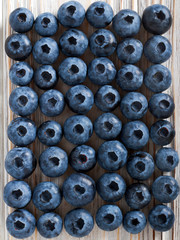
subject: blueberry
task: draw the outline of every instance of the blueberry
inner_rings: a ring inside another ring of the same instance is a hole
[[[16,238],[20,239],[30,237],[33,233],[35,231],[36,221],[35,217],[28,211],[23,209],[18,209],[20,210],[16,210],[9,215],[8,216],[6,220],[6,227],[10,235]]]
[[[65,84],[70,85],[68,86],[73,86],[81,83],[84,82],[87,74],[87,67],[85,63],[82,59],[74,57],[69,57],[62,61],[60,65],[59,64],[58,72],[59,76]]]
[[[147,88],[153,92],[158,93],[164,91],[170,87],[172,79],[171,74],[171,73],[168,68],[165,67],[165,66],[158,64],[157,64],[150,66],[146,71],[144,77],[144,83]]]
[[[127,148],[138,150],[144,147],[147,143],[149,139],[149,131],[147,127],[143,122],[139,121],[132,121],[123,125],[121,133],[121,140]]]
[[[94,103],[94,97],[93,93],[87,86],[83,85],[77,85],[69,89],[66,93],[66,100],[69,107],[73,112],[80,114],[85,114],[89,111],[90,111]]]
[[[35,26],[35,31],[40,35],[46,37],[54,35],[57,32],[58,28],[58,22],[55,16],[52,14],[48,12],[46,12],[39,15],[38,16],[35,21],[34,28]]]
[[[84,8],[79,2],[75,1],[68,1],[60,6],[57,13],[57,17],[60,23],[65,27],[70,27],[70,28],[74,27],[78,27],[83,23],[85,16],[85,10]]]
[[[149,179],[150,177],[153,173],[155,168],[154,163],[154,161],[152,157],[149,153],[140,151],[134,153],[129,156],[126,167],[127,167],[127,171],[132,178],[136,180],[141,180],[141,181]]]
[[[101,58],[96,58],[92,60],[88,66],[88,76],[91,81],[95,84],[100,85],[110,84],[112,82],[116,75],[116,69],[113,62],[107,58],[103,57],[99,57]]]
[[[130,211],[126,213],[123,219],[123,226],[126,231],[132,234],[136,234],[141,232],[145,227],[147,223],[146,217],[145,217],[144,213],[140,211],[137,211],[133,210],[135,211]]]
[[[175,135],[175,130],[170,122],[165,120],[159,120],[152,125],[150,129],[150,136],[153,142],[158,145],[162,145],[161,146],[170,144],[173,139],[174,139]]]
[[[102,1],[98,1],[93,3],[89,6],[89,7],[86,12],[86,18],[90,25],[97,28],[104,28],[111,23],[111,22],[113,18],[113,10],[111,6],[107,3]]]
[[[143,53],[143,47],[142,42],[137,39],[131,38],[127,38],[123,40],[119,43],[119,44],[117,48],[117,55],[120,60],[125,63],[130,64],[134,64],[138,62],[141,58]]]
[[[99,147],[97,155],[97,159],[100,166],[105,169],[109,171],[114,171],[118,170],[124,166],[126,164],[127,158],[128,153],[125,147],[121,142],[115,140],[113,141],[107,141],[105,142]]]
[[[92,230],[94,226],[94,221],[92,216],[87,210],[80,208],[78,209],[74,209],[67,213],[64,220],[64,224],[66,232],[70,235],[74,237],[78,237],[78,238],[87,236]]]
[[[59,40],[60,47],[62,51],[62,53],[66,55],[67,56],[72,56],[76,57],[80,56],[84,54],[88,46],[88,39],[86,35],[81,31],[76,29],[68,29],[70,30],[66,30],[61,36]]]
[[[150,203],[151,199],[151,195],[149,190],[146,184],[140,183],[135,183],[128,186],[125,194],[125,198],[126,202],[130,208],[135,209],[141,209],[143,208]]]
[[[51,211],[57,208],[60,204],[62,200],[62,198],[61,193],[59,188],[55,183],[51,182],[41,182],[34,188],[33,195],[32,199],[35,206],[37,208],[41,211],[46,212]]]
[[[162,171],[168,172],[173,171],[178,164],[179,162],[179,158],[178,154],[174,149],[170,148],[169,148],[163,147],[165,148],[160,148],[156,154],[155,157],[156,162],[156,166]]]
[[[119,36],[124,38],[131,37],[135,36],[140,30],[141,24],[141,19],[139,15],[135,11],[128,9],[123,9],[117,13],[113,19],[113,23],[112,24],[113,28],[115,31]]]
[[[32,50],[32,46],[31,42],[28,37],[24,34],[12,34],[6,39],[5,44],[5,49],[7,56],[14,60],[19,61],[25,60],[30,54]]]
[[[99,57],[104,57],[112,55],[116,49],[117,45],[117,41],[113,33],[110,31],[106,29],[98,29],[100,30],[96,30],[90,37],[90,43],[89,41],[90,46],[90,49],[93,54]]]
[[[33,56],[35,61],[40,64],[53,64],[57,59],[59,55],[59,48],[57,43],[54,39],[47,37],[43,37],[45,38],[42,38],[35,43],[33,49]]]
[[[122,124],[121,120],[115,115],[111,113],[104,113],[97,118],[94,123],[94,130],[97,136],[102,139],[107,140],[115,139],[120,133],[121,132]]]
[[[142,22],[145,29],[149,32],[153,34],[159,35],[163,34],[168,31],[171,26],[172,22],[172,17],[170,11],[166,6],[159,4],[155,4],[146,8],[143,13]]]
[[[37,229],[41,236],[45,238],[53,238],[59,236],[62,230],[63,224],[61,217],[57,214],[53,212],[48,212],[50,213],[46,213],[40,216],[37,222]]]
[[[65,102],[63,94],[57,90],[52,89],[45,92],[40,96],[39,101],[39,105],[41,112],[45,115],[49,117],[54,117],[60,115],[63,111],[65,106]]]
[[[115,173],[105,173],[98,179],[97,184],[97,191],[98,193],[104,201],[111,202],[116,202],[120,200],[123,196],[125,194],[126,188],[126,184],[124,180],[119,174]]]
[[[142,118],[146,113],[148,109],[148,102],[145,96],[142,94],[138,92],[129,92],[131,93],[127,93],[122,99],[120,105],[121,111],[123,115],[127,118],[131,120],[136,120]]]
[[[105,231],[112,231],[116,229],[121,225],[123,217],[122,214],[121,210],[118,206],[114,205],[107,204],[102,206],[97,210],[96,217],[96,222],[99,228]]]
[[[96,187],[95,183],[93,179],[87,175],[82,173],[73,173],[64,181],[63,186],[63,195],[66,201],[73,206],[80,207],[86,205],[91,202],[92,202],[95,196],[96,191]]]
[[[149,213],[148,218],[148,220],[151,226],[155,231],[159,231],[162,232],[170,230],[173,226],[175,218],[173,211],[167,206],[163,205],[155,205],[157,206],[153,207]]]
[[[18,8],[11,12],[11,13],[9,17],[9,22],[13,30],[19,33],[23,33],[27,32],[32,29],[34,21],[34,17],[31,11],[26,8]]]
[[[134,91],[141,87],[141,86],[143,82],[143,74],[142,70],[137,67],[137,66],[129,64],[125,64],[127,65],[123,65],[119,70],[117,74],[116,82],[122,90],[129,91]]]
[[[52,146],[56,145],[61,141],[62,137],[62,130],[61,126],[58,122],[54,121],[50,120],[52,121],[47,121],[42,123],[39,127],[37,131],[37,135],[40,142],[48,146]]]
[[[83,115],[76,115],[68,118],[66,120],[64,124],[64,135],[67,140],[72,143],[78,145],[83,144],[88,141],[91,136],[93,132],[93,126],[91,120],[87,117]]]
[[[168,39],[162,36],[158,35],[157,35],[148,39],[144,46],[144,54],[147,59],[151,62],[157,64],[163,63],[163,62],[167,61],[170,57],[172,53],[172,48],[171,44],[168,40]]]
[[[9,77],[12,83],[16,85],[23,86],[24,86],[28,85],[31,81],[33,77],[34,72],[31,66],[26,62],[17,62],[19,63],[14,63],[11,67],[9,73]]]
[[[18,87],[11,92],[9,99],[9,105],[12,111],[16,114],[24,117],[30,115],[35,112],[38,107],[38,96],[34,90],[33,90],[29,87]]]
[[[23,208],[30,202],[32,193],[31,190],[30,186],[25,182],[23,181],[14,180],[7,183],[4,188],[3,197],[4,200],[7,205],[14,208]]]
[[[96,154],[95,150],[91,147],[86,145],[82,145],[75,147],[71,152],[69,158],[69,162],[71,166],[75,171],[80,172],[85,172],[90,170],[95,167],[96,161]]]
[[[34,122],[28,118],[18,117],[11,121],[11,122],[8,127],[7,131],[8,137],[12,143],[16,145],[21,147],[26,146],[30,144],[34,141],[35,141],[36,135],[36,126]]]

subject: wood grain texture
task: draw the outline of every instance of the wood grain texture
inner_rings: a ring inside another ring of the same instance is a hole
[[[16,87],[11,84],[8,74],[9,70],[14,61],[10,60],[5,54],[4,49],[4,42],[8,35],[12,33],[8,21],[8,17],[11,11],[18,7],[26,7],[32,11],[35,17],[40,13],[49,11],[56,15],[59,6],[66,1],[56,0],[0,0],[0,73],[0,119],[1,128],[0,139],[0,148],[1,156],[0,167],[1,171],[0,178],[0,189],[1,193],[0,204],[1,217],[0,226],[0,240],[15,239],[8,235],[5,226],[5,220],[7,216],[12,210],[3,204],[2,196],[4,184],[12,178],[6,174],[4,167],[4,160],[7,153],[13,146],[7,138],[6,130],[9,122],[16,116],[8,109],[8,98],[11,91]],[[165,35],[172,44],[173,49],[172,56],[164,65],[171,70],[173,78],[173,83],[171,87],[167,92],[173,96],[176,106],[174,114],[170,119],[176,130],[176,136],[172,146],[180,153],[180,76],[179,72],[180,56],[180,0],[107,0],[114,10],[115,15],[121,9],[129,8],[138,12],[141,16],[144,9],[149,5],[159,3],[166,5],[170,9],[173,16],[173,24],[171,28]],[[136,235],[132,235],[126,232],[122,227],[112,232],[105,232],[99,229],[96,224],[93,230],[89,236],[81,239],[84,240],[138,240],[180,240],[180,234],[179,230],[180,226],[180,214],[179,210],[180,204],[180,197],[171,204],[168,204],[174,211],[176,219],[173,229],[164,233],[154,232],[148,224],[143,232]],[[36,170],[33,174],[27,181],[33,189],[39,182],[47,180],[55,182],[61,187],[64,179],[74,171],[69,167],[67,172],[62,177],[53,179],[48,178],[43,175],[38,166]],[[97,209],[105,202],[96,194],[95,201],[84,207],[94,215]],[[63,218],[67,212],[73,208],[64,199],[62,203],[56,210]],[[96,181],[105,171],[97,164],[95,168],[87,173]],[[38,158],[40,154],[45,148],[37,139],[30,147]],[[31,117],[35,122],[37,126],[49,119],[41,114],[39,109]],[[65,111],[59,117],[51,118],[63,124],[67,116],[74,115],[66,105]],[[100,145],[103,141],[98,138],[93,134],[88,144],[97,150]],[[87,115],[93,122],[102,112],[93,105],[93,108]],[[62,148],[69,154],[74,146],[68,142],[63,138],[59,145]],[[89,36],[95,31],[85,20],[80,29]],[[144,43],[151,35],[144,31],[143,26],[140,32],[136,37]],[[154,157],[157,148],[150,140],[144,150],[150,152]],[[89,49],[81,58],[88,64],[94,58]],[[125,178],[128,185],[134,181],[127,175],[126,169],[122,168],[118,173]],[[143,119],[149,128],[155,120],[149,112]],[[64,84],[60,79],[56,88],[65,94],[69,87]],[[141,61],[137,64],[143,71],[150,65],[144,56]],[[32,201],[27,208],[38,218],[42,213],[33,207]],[[153,176],[145,182],[150,186],[155,178],[162,174],[157,168]],[[121,208],[124,214],[129,208],[123,199],[116,204]],[[122,64],[117,58],[115,53],[110,58],[115,64],[118,70]],[[180,164],[172,174],[180,184]],[[144,208],[143,212],[147,215],[149,211],[157,202],[153,198],[148,207]],[[32,30],[28,35],[33,43],[40,37]],[[66,233],[64,228],[59,239],[73,240],[73,238]],[[85,84],[95,92],[99,88],[86,79]],[[28,238],[30,240],[40,240],[45,239],[40,236],[36,230],[32,237]],[[143,85],[140,90],[149,98],[153,95]],[[81,2],[86,9],[95,0],[81,0]],[[27,60],[35,69],[39,66],[33,60],[32,54]],[[57,34],[53,38],[58,41],[59,37],[66,28],[60,27]],[[54,66],[57,69],[64,57],[61,53]],[[114,112],[124,123],[126,121],[121,114],[118,107]],[[31,87],[35,89],[39,96],[44,92],[40,90],[32,83]],[[125,93],[119,89],[121,96]],[[117,37],[119,43],[121,38]],[[112,84],[117,88],[115,82]],[[111,29],[111,26],[107,29]]]

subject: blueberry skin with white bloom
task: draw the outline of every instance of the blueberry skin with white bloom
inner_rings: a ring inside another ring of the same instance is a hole
[[[68,118],[67,118],[64,124],[64,135],[67,140],[72,143],[78,145],[85,144],[83,143],[87,142],[92,135],[93,131],[93,125],[90,119],[84,115],[75,115]]]
[[[68,234],[74,237],[78,237],[79,238],[87,236],[92,230],[94,226],[94,221],[92,216],[87,210],[80,208],[76,209],[74,209],[68,212],[65,217],[64,222],[65,229]]]
[[[91,61],[88,66],[88,76],[91,81],[95,84],[100,85],[104,85],[109,84],[112,82],[116,75],[116,69],[113,62],[107,58],[103,57],[99,57],[101,58],[96,58]]]
[[[28,85],[31,81],[33,77],[34,73],[34,72],[31,66],[26,62],[17,62],[19,63],[14,63],[11,67],[9,73],[9,77],[12,83],[16,85],[23,86],[24,86]]]
[[[58,90],[50,89],[42,94],[39,99],[39,105],[41,112],[45,115],[49,117],[54,117],[59,115],[63,112],[65,105],[64,95],[60,92]]]
[[[117,74],[116,81],[116,82],[122,90],[127,91],[134,91],[141,87],[141,86],[143,82],[143,73],[141,69],[134,65],[128,64],[124,65],[119,69],[119,70]]]
[[[90,41],[89,43],[91,52],[98,57],[104,57],[112,55],[116,49],[117,45],[117,41],[114,34],[110,31],[106,29],[98,29],[100,30],[96,30],[90,37]]]
[[[119,44],[117,48],[117,55],[120,60],[125,63],[130,64],[134,64],[138,62],[141,58],[143,53],[143,44],[139,40],[132,38],[127,38],[123,40],[122,40]]]
[[[68,167],[68,158],[67,154],[63,149],[56,147],[49,147],[42,152],[39,158],[39,165],[41,170],[44,174],[45,175],[49,177],[58,177],[64,174],[66,171]]]
[[[98,179],[97,184],[97,191],[98,193],[104,201],[111,202],[116,202],[120,200],[123,196],[125,194],[126,188],[126,184],[124,180],[119,174],[115,173],[105,173]]]
[[[32,45],[30,39],[24,34],[13,34],[9,36],[8,37],[5,42],[5,51],[9,58],[10,58],[17,61],[22,61],[26,59],[30,54],[32,50]]]
[[[96,187],[95,183],[93,179],[87,175],[82,173],[73,173],[64,181],[63,186],[63,195],[66,201],[73,206],[80,207],[81,207],[88,204],[88,203],[92,202],[95,196],[96,191]]]
[[[148,216],[148,220],[151,226],[155,231],[159,231],[162,232],[170,230],[173,226],[175,218],[173,211],[167,206],[163,205],[157,205],[151,209]]]
[[[59,48],[57,42],[53,39],[48,37],[44,37],[34,43],[33,52],[32,51],[33,55],[35,61],[40,64],[53,64],[57,59],[59,55]]]
[[[159,35],[155,35],[147,40],[144,46],[144,54],[147,59],[151,62],[155,64],[159,64],[164,62],[168,60],[170,57],[172,53],[172,48],[171,44],[168,40],[168,39],[164,37]]]
[[[112,231],[116,229],[121,225],[123,217],[121,210],[118,206],[114,205],[107,204],[102,206],[97,210],[96,215],[96,222],[99,228],[105,231]]]
[[[81,31],[76,29],[68,29],[62,34],[59,40],[59,42],[62,53],[68,56],[78,57],[84,54],[88,46],[88,39],[86,35]]]
[[[6,226],[7,230],[11,236],[12,236],[19,239],[30,237],[34,232],[35,231],[36,221],[35,217],[28,211],[24,209],[19,209],[17,210],[16,210],[9,215],[8,216],[6,220]]]
[[[109,171],[114,171],[118,170],[124,166],[126,164],[127,158],[128,153],[125,147],[121,142],[115,140],[113,141],[107,141],[101,144],[101,145],[98,150],[97,157],[98,162],[101,167]]]
[[[93,93],[87,86],[83,85],[77,85],[71,88],[66,92],[66,97],[65,95],[66,101],[70,109],[74,112],[80,114],[85,114],[89,111],[90,111],[94,103],[94,97]]]

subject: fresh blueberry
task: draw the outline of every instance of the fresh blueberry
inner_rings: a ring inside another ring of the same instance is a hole
[[[97,118],[94,123],[94,130],[97,136],[102,139],[107,140],[115,139],[120,133],[121,132],[122,124],[121,120],[115,115],[111,113],[104,113]]]
[[[126,231],[132,234],[136,234],[141,232],[145,227],[147,223],[146,217],[145,217],[144,213],[140,211],[137,211],[133,210],[135,211],[130,211],[126,213],[123,219],[123,226]]]
[[[89,111],[90,111],[94,103],[94,97],[93,93],[87,86],[83,85],[77,85],[69,89],[66,93],[66,100],[69,107],[73,112],[80,114],[85,114]]]
[[[8,137],[13,144],[21,147],[26,146],[30,144],[34,141],[35,141],[36,135],[36,126],[34,122],[30,119],[21,117],[18,117],[11,121],[11,122],[8,127],[7,131]]]
[[[151,226],[155,231],[159,231],[162,232],[170,230],[173,226],[175,218],[173,211],[167,206],[163,205],[155,205],[157,206],[153,207],[149,213],[148,218],[148,220]]]
[[[95,84],[99,85],[103,85],[110,84],[115,77],[116,75],[116,69],[113,62],[107,58],[103,57],[99,57],[101,58],[96,58],[92,60],[88,66],[88,76],[91,81]]]
[[[58,177],[64,174],[66,171],[68,167],[68,157],[65,151],[60,148],[56,147],[49,147],[42,152],[39,158],[39,162],[40,168],[44,174],[45,175],[49,177]]]
[[[9,99],[9,105],[12,111],[16,114],[24,117],[30,115],[35,112],[38,107],[38,96],[34,90],[33,90],[29,87],[17,87],[19,88],[15,88],[11,93]]]
[[[142,183],[135,183],[128,186],[125,194],[125,198],[126,202],[130,208],[139,210],[143,208],[150,203],[151,199],[151,195],[149,190],[147,186],[148,185],[146,185]]]
[[[47,212],[56,209],[60,204],[62,200],[62,198],[61,193],[59,188],[55,183],[51,182],[41,182],[34,188],[33,195],[32,199],[35,206],[37,208],[41,211]]]
[[[132,121],[123,125],[121,133],[121,140],[127,148],[138,150],[144,147],[147,143],[149,139],[149,131],[146,125],[141,121]]]
[[[52,121],[47,121],[42,123],[39,127],[37,131],[37,135],[40,142],[48,146],[52,146],[56,145],[61,141],[62,137],[62,130],[61,126],[58,122],[54,121],[50,120]]]
[[[114,205],[107,204],[109,205],[104,205],[100,207],[97,211],[96,216],[96,222],[99,228],[105,231],[112,231],[116,229],[121,225],[123,217],[122,214],[121,210],[118,206]]]
[[[129,91],[134,91],[141,87],[141,86],[143,82],[143,74],[142,70],[137,67],[137,66],[129,64],[126,64],[121,67],[117,74],[116,82],[122,90]]]
[[[159,35],[163,34],[168,31],[171,26],[172,22],[172,17],[169,9],[165,6],[161,4],[155,4],[146,8],[143,13],[142,22],[145,29],[149,32],[153,34]]]
[[[90,43],[90,49],[93,54],[99,57],[104,57],[112,55],[116,49],[117,45],[117,41],[113,33],[110,31],[106,29],[101,29],[97,30],[91,35],[89,45]]]
[[[88,39],[86,35],[81,31],[76,29],[68,29],[70,30],[66,30],[61,36],[59,40],[61,50],[63,51],[61,52],[67,56],[72,56],[77,57],[83,55],[86,50],[88,46]]]
[[[73,86],[81,83],[84,82],[87,74],[87,67],[85,63],[82,59],[74,57],[69,57],[62,61],[58,69],[58,73],[60,78],[61,78],[64,83],[70,86]]]
[[[30,54],[32,50],[32,46],[31,42],[28,37],[24,34],[12,34],[6,39],[5,44],[5,49],[7,56],[14,60],[19,61],[25,60]]]
[[[87,236],[92,230],[94,226],[94,221],[92,216],[87,210],[80,208],[78,209],[74,209],[67,213],[64,220],[64,224],[66,232],[70,235],[74,237],[78,237],[78,238]]]
[[[43,37],[45,38],[42,38],[35,43],[33,49],[33,56],[35,61],[40,64],[53,64],[57,59],[59,55],[59,48],[57,43],[54,39],[47,37]]]
[[[87,117],[83,115],[76,115],[68,118],[66,120],[64,124],[64,135],[67,140],[72,143],[78,145],[83,144],[88,141],[91,136],[93,132],[93,125],[90,119]]]
[[[141,180],[141,181],[149,179],[152,174],[153,174],[155,168],[154,161],[152,157],[149,153],[140,151],[134,153],[129,156],[126,167],[127,167],[127,171],[132,178],[136,180]]]
[[[31,81],[33,77],[34,72],[31,66],[26,62],[17,62],[19,63],[14,63],[11,67],[9,72],[9,76],[12,83],[16,85],[23,86],[24,86],[28,85]]]
[[[23,33],[27,32],[32,29],[34,21],[34,17],[31,11],[26,8],[18,8],[11,12],[11,13],[9,17],[9,22],[13,30],[19,33]]]
[[[161,146],[170,144],[173,139],[174,139],[175,135],[175,130],[170,122],[165,120],[159,120],[152,125],[150,129],[150,136],[153,142],[158,145],[162,145]]]
[[[79,2],[75,1],[68,1],[60,6],[57,13],[57,17],[60,23],[65,27],[70,27],[70,28],[74,27],[78,27],[83,23],[85,16],[85,10],[84,8]]]
[[[178,154],[174,149],[170,148],[169,148],[163,147],[165,148],[160,148],[156,154],[155,157],[156,162],[156,166],[162,171],[168,172],[173,171],[178,164],[179,162],[179,158]]]
[[[172,53],[172,48],[171,44],[168,40],[168,39],[164,37],[159,35],[156,35],[148,39],[144,46],[144,54],[147,59],[151,62],[157,64],[163,63],[163,62],[167,61],[170,57]]]
[[[153,92],[158,93],[164,91],[170,87],[172,79],[171,74],[171,73],[168,68],[165,67],[165,66],[158,64],[157,64],[150,66],[146,71],[144,77],[144,83],[147,88]]]
[[[142,94],[138,92],[129,92],[123,97],[120,104],[120,108],[123,115],[127,118],[131,120],[136,120],[142,118],[146,113],[148,109],[148,102],[145,96]]]
[[[118,170],[124,166],[126,164],[127,158],[128,153],[125,147],[121,142],[115,140],[113,141],[107,141],[105,142],[99,147],[97,155],[97,159],[100,166],[105,169],[109,171],[114,171]]]
[[[30,237],[33,233],[35,231],[36,221],[35,217],[28,211],[23,209],[18,209],[20,210],[16,210],[9,215],[8,216],[6,220],[6,228],[10,235],[16,238],[22,239]]]
[[[120,200],[123,196],[125,194],[126,188],[126,184],[124,180],[119,174],[115,173],[105,173],[98,179],[97,184],[97,191],[98,193],[104,201],[111,202],[116,202]]]
[[[53,212],[48,212],[50,213],[46,213],[42,215],[41,215],[37,222],[37,229],[41,236],[45,238],[54,238],[58,236],[59,236],[62,230],[63,225],[62,218],[57,214]]]
[[[96,190],[96,186],[94,180],[90,177],[89,176],[82,173],[73,173],[64,181],[63,186],[63,195],[66,201],[73,206],[80,207],[86,205],[91,202],[92,202],[95,196]]]
[[[131,38],[127,38],[123,40],[119,43],[119,44],[117,48],[117,55],[120,60],[125,63],[130,64],[134,64],[138,62],[141,58],[143,53],[143,44],[137,39]]]

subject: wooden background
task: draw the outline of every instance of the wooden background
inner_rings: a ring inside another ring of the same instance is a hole
[[[26,7],[32,11],[35,17],[40,13],[49,11],[56,15],[59,6],[66,1],[58,0],[0,0],[0,125],[1,129],[0,136],[0,150],[1,154],[0,167],[1,170],[0,175],[0,213],[1,217],[0,224],[0,240],[14,239],[8,235],[5,226],[5,220],[7,216],[13,210],[4,205],[2,198],[3,187],[6,182],[12,179],[7,174],[4,168],[4,160],[7,153],[13,146],[7,139],[6,130],[9,122],[15,117],[10,111],[8,107],[8,98],[10,93],[14,87],[9,80],[8,73],[9,69],[13,62],[5,56],[4,45],[5,40],[12,32],[8,23],[8,17],[11,11],[18,7]],[[168,92],[173,96],[176,107],[174,114],[170,119],[176,130],[176,137],[172,145],[180,153],[180,101],[180,73],[179,69],[180,59],[180,0],[106,0],[112,7],[115,14],[121,9],[129,8],[138,12],[141,16],[144,9],[149,5],[160,3],[165,5],[170,9],[173,16],[173,23],[171,28],[165,35],[173,45],[172,58],[164,64],[172,71],[173,83]],[[122,227],[112,232],[105,232],[99,229],[95,226],[93,230],[89,236],[81,239],[92,240],[161,240],[180,240],[180,215],[179,211],[180,203],[180,197],[174,203],[168,204],[174,211],[176,218],[173,229],[164,233],[154,232],[148,224],[143,232],[139,234],[133,235],[126,232]],[[63,181],[73,170],[69,167],[65,175],[59,178],[49,179],[43,175],[38,166],[34,173],[27,181],[33,189],[39,182],[47,180],[55,182],[61,187]],[[100,197],[96,194],[95,200],[90,204],[84,207],[94,215],[97,209],[104,203]],[[63,217],[72,207],[63,198],[63,201],[56,211]],[[45,148],[37,139],[35,143],[30,146],[38,159],[39,155]],[[87,173],[96,180],[105,172],[97,164],[95,168]],[[32,117],[37,126],[48,118],[44,116],[38,109]],[[59,117],[53,118],[63,125],[66,117],[74,114],[66,106],[65,111]],[[99,146],[103,141],[98,139],[94,133],[88,144],[97,150]],[[69,153],[74,146],[68,142],[63,138],[59,145],[61,147]],[[86,20],[80,28],[89,36],[93,33],[94,29],[87,24]],[[101,112],[94,106],[92,110],[87,115],[93,122]],[[137,37],[144,43],[151,35],[146,32],[142,28]],[[149,152],[154,156],[157,149],[150,139],[148,146],[143,149]],[[142,120],[150,127],[155,120],[149,112]],[[64,84],[60,79],[56,88],[65,94],[69,87]],[[132,179],[128,176],[125,168],[122,168],[119,172],[125,178],[127,185],[132,183]],[[137,65],[144,71],[150,65],[144,57]],[[37,218],[43,213],[34,208],[31,202],[27,207]],[[88,49],[82,58],[88,64],[94,57]],[[121,208],[124,214],[129,208],[123,199],[116,204]],[[156,169],[155,173],[146,183],[150,186],[155,178],[163,173]],[[117,60],[116,54],[113,54],[110,58],[115,64],[118,70],[122,63]],[[32,30],[28,35],[33,43],[40,37]],[[143,212],[147,215],[150,209],[158,202],[153,199],[148,207],[144,208]],[[180,165],[172,174],[180,184]],[[66,233],[64,229],[58,239],[74,239]],[[98,88],[87,79],[84,83],[88,86],[95,92]],[[43,239],[36,230],[30,240],[39,240]],[[140,90],[149,99],[151,94],[143,85]],[[81,0],[81,2],[86,9],[94,0]],[[65,29],[61,26],[58,32],[54,37],[57,41],[62,33]],[[119,107],[113,112],[118,115],[123,122],[127,121],[121,115]],[[36,69],[39,64],[34,63],[31,55],[27,61]],[[61,52],[59,59],[54,66],[57,69],[64,57]],[[31,85],[40,96],[42,92],[32,83]],[[119,89],[121,96],[125,93]],[[119,43],[121,38],[117,38]],[[117,87],[114,81],[113,85]],[[107,28],[111,29],[111,26]]]

